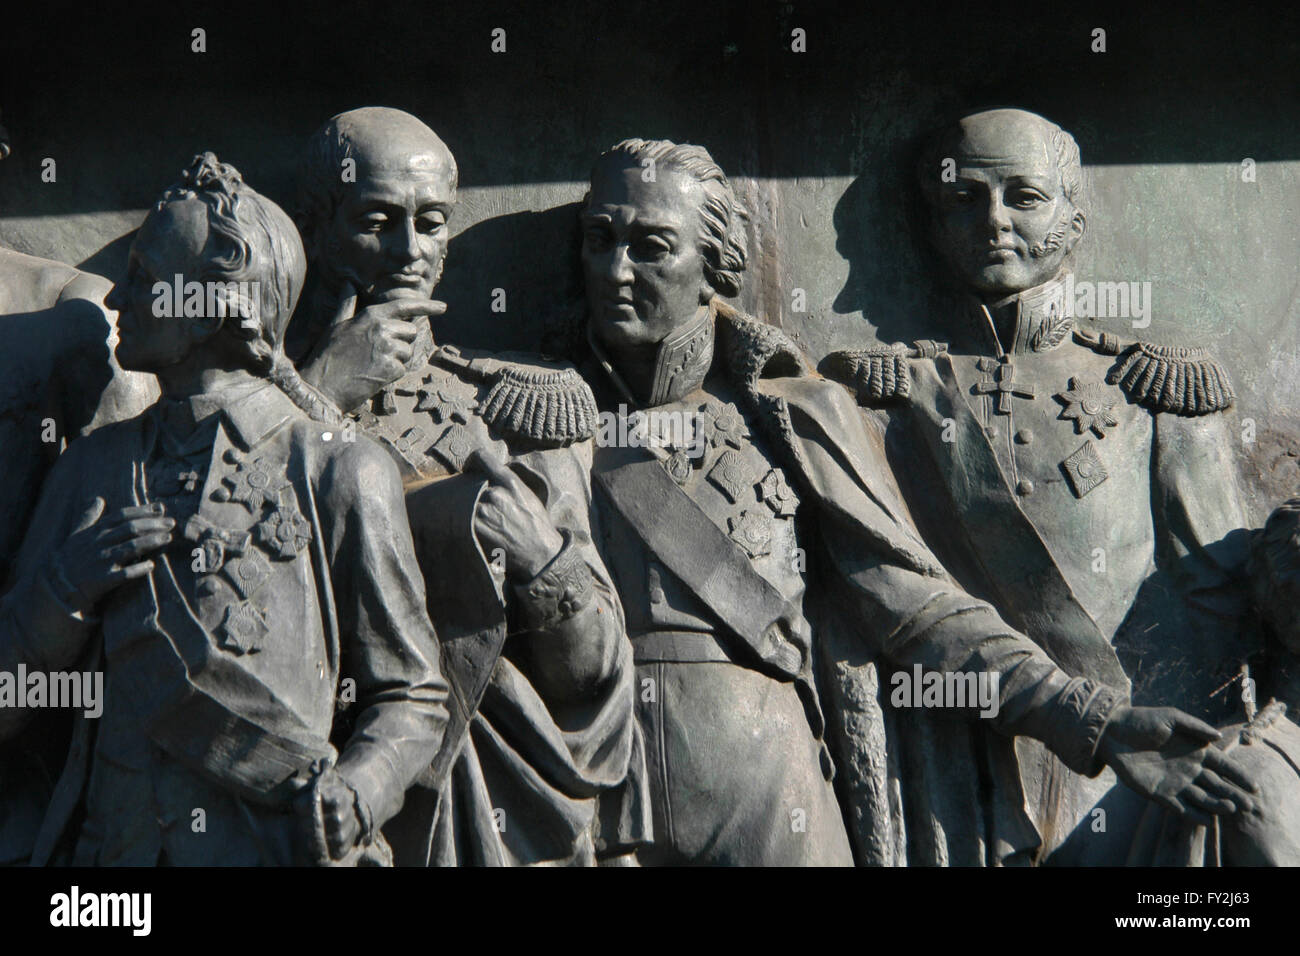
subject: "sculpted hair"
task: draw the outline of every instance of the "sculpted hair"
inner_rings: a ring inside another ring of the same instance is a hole
[[[1252,538],[1248,569],[1255,604],[1265,624],[1278,633],[1293,622],[1300,611],[1300,497],[1292,497],[1276,508],[1270,515],[1264,527],[1256,532]]]
[[[342,175],[345,160],[356,159],[356,122],[364,116],[388,114],[409,125],[426,128],[432,141],[442,143],[436,134],[415,117],[398,110],[379,107],[371,107],[338,114],[327,121],[311,136],[299,168],[298,182],[299,186],[294,219],[309,247],[317,227],[331,220],[342,201],[345,184]],[[450,185],[454,194],[458,184],[458,170],[454,158],[443,144],[450,167]]]
[[[220,162],[212,152],[197,155],[177,183],[166,189],[155,207],[160,210],[168,203],[196,198],[206,204],[209,233],[203,274],[197,278],[204,283],[256,283],[257,295],[255,302],[239,301],[235,286],[228,286],[219,292],[226,309],[223,329],[245,345],[251,369],[268,376],[278,362],[286,362],[283,356],[283,335],[303,287],[306,265],[304,250],[294,224],[280,207],[248,186],[236,168]]]
[[[625,158],[639,166],[647,159],[653,160],[656,169],[674,169],[690,176],[702,187],[704,198],[701,210],[704,233],[701,237],[706,279],[718,293],[730,297],[738,295],[747,261],[747,242],[745,229],[748,215],[724,173],[705,148],[695,145],[674,143],[667,140],[627,139],[601,154],[592,170],[592,182],[602,164],[613,158]],[[590,200],[589,191],[583,205]]]
[[[1083,202],[1081,152],[1074,137],[1058,125],[1037,114],[1027,113],[1041,124],[1051,148],[1055,155],[1065,196],[1077,210]],[[939,130],[925,141],[916,167],[916,173],[923,195],[928,203],[937,204],[939,170],[942,159],[951,155],[958,126],[955,121]],[[962,119],[980,114],[965,114]]]

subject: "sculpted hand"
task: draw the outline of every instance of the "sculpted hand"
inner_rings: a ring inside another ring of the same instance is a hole
[[[418,337],[429,328],[429,317],[444,314],[446,303],[430,299],[396,299],[366,307],[360,313],[356,312],[357,292],[346,282],[331,324],[302,371],[302,377],[321,390],[343,411],[350,411],[405,374]]]
[[[319,866],[341,859],[356,846],[362,834],[362,824],[357,815],[354,790],[332,765],[324,770],[297,799],[296,808],[306,843]]]
[[[104,517],[105,501],[97,497],[81,519],[76,530],[53,557],[54,566],[74,592],[73,598],[81,605],[79,609],[88,613],[109,593],[124,582],[147,575],[154,568],[154,562],[146,556],[169,545],[176,521],[164,515],[162,504],[125,507]]]
[[[505,554],[507,574],[516,581],[529,581],[542,571],[560,552],[564,543],[563,537],[555,527],[539,498],[515,473],[488,453],[478,450],[470,454],[466,467],[486,474],[492,482],[481,496],[475,518],[475,530],[488,557],[498,548]]]
[[[1252,810],[1258,787],[1232,756],[1206,744],[1218,739],[1219,732],[1207,724],[1173,707],[1119,707],[1114,711],[1098,746],[1104,761],[1114,769],[1120,780],[1134,791],[1191,820],[1207,821],[1205,814],[1225,815]]]

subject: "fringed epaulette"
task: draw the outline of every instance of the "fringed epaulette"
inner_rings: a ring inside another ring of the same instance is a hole
[[[886,404],[906,399],[910,393],[909,360],[917,358],[932,358],[947,350],[947,344],[928,340],[920,340],[911,347],[901,344],[862,349],[844,350],[832,353],[822,362],[821,371],[829,377],[853,389],[860,404],[871,406]]]
[[[1107,382],[1120,387],[1131,400],[1155,412],[1166,412],[1189,417],[1204,415],[1229,409],[1235,401],[1235,394],[1228,372],[1202,347],[1168,346],[1144,342],[1126,343],[1109,333],[1094,333],[1075,329],[1075,340],[1102,354],[1117,356],[1117,361],[1107,374]]]
[[[596,433],[598,411],[593,393],[583,378],[572,366],[540,360],[528,363],[490,358],[464,359],[456,349],[445,347],[434,354],[434,360],[457,368],[490,385],[489,393],[479,404],[478,413],[491,429],[505,437],[523,438],[550,447],[557,447],[592,438]]]

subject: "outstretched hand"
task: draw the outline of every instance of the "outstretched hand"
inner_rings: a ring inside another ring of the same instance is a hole
[[[1120,707],[1113,713],[1098,748],[1105,762],[1130,789],[1185,817],[1205,822],[1208,814],[1223,815],[1252,811],[1259,788],[1233,756],[1209,745],[1221,735],[1210,725],[1173,707]]]

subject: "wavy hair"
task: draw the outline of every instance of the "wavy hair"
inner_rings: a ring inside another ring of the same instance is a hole
[[[209,233],[200,281],[222,284],[215,294],[224,305],[225,330],[246,346],[249,367],[260,374],[269,375],[278,362],[286,361],[283,356],[284,333],[304,284],[306,261],[302,244],[292,220],[280,207],[248,186],[235,166],[220,162],[211,151],[196,155],[180,180],[165,190],[155,206],[159,211],[172,202],[196,199],[206,204]],[[235,300],[237,293],[227,284],[254,283],[259,295],[254,301]]]
[[[704,198],[700,212],[703,228],[701,251],[705,260],[705,278],[716,292],[729,297],[738,295],[747,261],[746,225],[749,220],[748,213],[737,197],[725,174],[704,147],[661,140],[626,139],[601,154],[593,167],[591,178],[593,182],[601,165],[613,158],[625,158],[639,165],[648,158],[660,169],[675,169],[691,177],[702,187]],[[585,207],[591,198],[589,190],[583,201]]]

